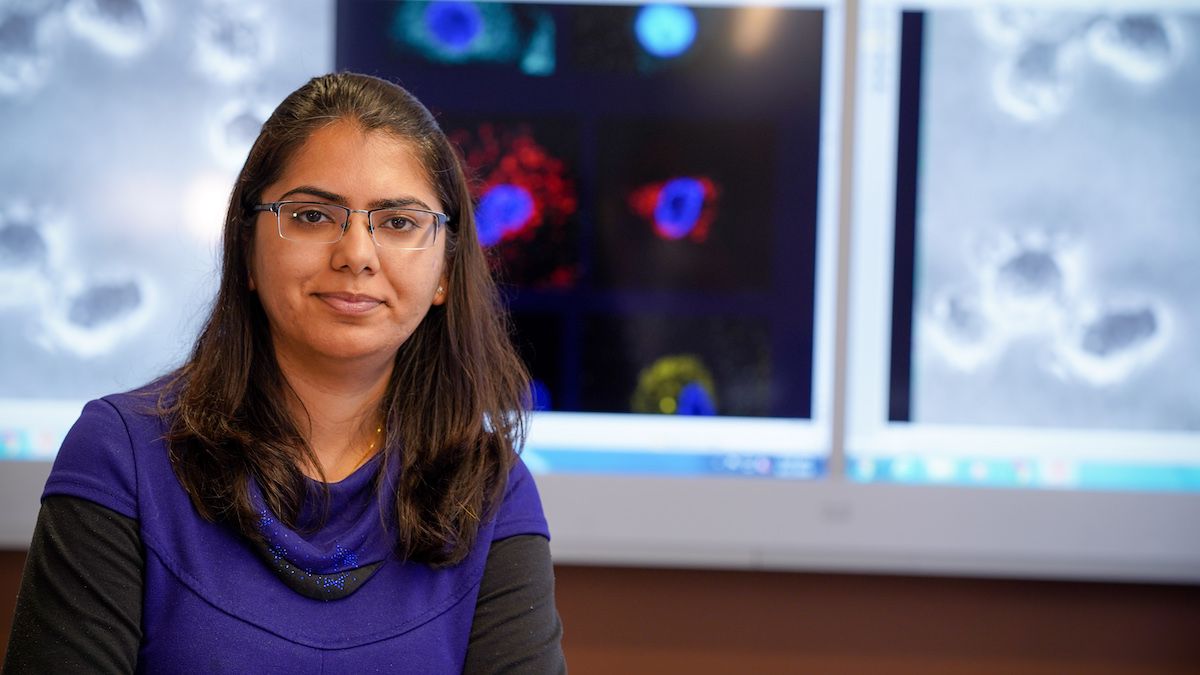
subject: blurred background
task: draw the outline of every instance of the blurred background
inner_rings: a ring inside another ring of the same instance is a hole
[[[552,531],[568,660],[574,672],[1089,673],[1197,672],[1200,614],[1200,295],[1200,2],[1065,0],[981,6],[967,0],[832,0],[671,4],[344,0],[0,0],[0,508],[0,641],[4,638],[48,463],[86,399],[137,386],[181,363],[209,306],[227,193],[261,124],[281,98],[314,75],[338,69],[370,73],[401,83],[430,107],[472,172],[478,225],[513,320],[514,338],[534,377],[534,425],[523,458],[537,474]]]

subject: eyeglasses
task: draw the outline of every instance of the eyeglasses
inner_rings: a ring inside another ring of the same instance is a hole
[[[367,215],[369,231],[376,246],[392,249],[421,250],[432,247],[436,242],[438,230],[449,220],[446,214],[421,209],[388,207],[368,210],[354,209],[334,204],[311,202],[282,201],[255,205],[254,211],[275,213],[280,237],[287,240],[310,243],[334,243],[340,240],[348,228],[350,213],[363,213]]]

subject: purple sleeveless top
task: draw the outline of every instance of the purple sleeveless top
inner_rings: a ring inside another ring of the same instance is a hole
[[[314,533],[293,531],[280,524],[264,507],[259,525],[268,538],[265,552],[226,526],[201,520],[172,470],[164,440],[166,425],[153,411],[158,392],[145,390],[91,401],[65,439],[42,496],[67,495],[90,500],[138,522],[145,555],[142,626],[143,637],[138,660],[138,672],[207,673],[243,672],[316,673],[458,673],[463,665],[480,582],[491,542],[524,533],[550,536],[532,477],[520,461],[509,475],[506,493],[495,518],[482,524],[476,544],[464,562],[445,570],[401,561],[393,553],[393,540],[382,523],[373,480],[380,459],[376,458],[339,483],[330,484],[331,507],[324,528]],[[397,468],[389,466],[384,483],[395,481]],[[301,522],[319,515],[305,509]]]

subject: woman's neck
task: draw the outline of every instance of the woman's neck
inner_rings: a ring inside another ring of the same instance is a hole
[[[391,373],[391,363],[384,368],[364,369],[323,369],[307,367],[280,354],[277,358],[281,372],[295,396],[290,407],[298,428],[315,454],[321,468],[301,465],[300,470],[311,478],[322,478],[328,482],[336,482],[351,474],[381,448],[384,435],[382,414],[380,407]]]

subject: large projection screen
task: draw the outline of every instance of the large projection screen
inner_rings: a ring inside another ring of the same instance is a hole
[[[969,125],[992,114],[1005,129],[1030,125],[1057,140],[1054,125],[1123,124],[1123,118],[1083,114],[1105,100],[1090,84],[1116,88],[1119,107],[1151,129],[1121,150],[1158,143],[1172,180],[1195,185],[1200,127],[1152,94],[1154,85],[1181,92],[1173,105],[1196,108],[1200,69],[1199,15],[1184,2],[1166,3],[1130,24],[1118,5],[1074,2],[1038,13],[1027,4],[977,17],[966,2],[700,2],[658,15],[619,1],[569,4],[263,0],[177,6],[146,0],[139,22],[36,4],[0,10],[0,24],[23,39],[3,47],[0,104],[8,203],[0,213],[0,320],[16,328],[0,335],[0,548],[25,548],[56,446],[87,399],[140,385],[182,359],[213,290],[215,238],[233,175],[269,107],[310,75],[345,66],[395,78],[429,104],[478,176],[481,221],[485,208],[518,343],[539,384],[526,458],[539,482],[559,563],[966,575],[1200,583],[1200,444],[1195,351],[1183,347],[1200,320],[1183,289],[1192,266],[1159,296],[1117,243],[1089,269],[1124,269],[1132,288],[1109,323],[1149,338],[1113,363],[1063,352],[1057,370],[1022,356],[1039,348],[1027,331],[1011,347],[948,348],[934,320],[961,306],[945,299],[970,273],[988,269],[1047,270],[1046,257],[1003,268],[1022,244],[1055,255],[1067,283],[1087,228],[1066,244],[1042,231],[1010,243],[991,268],[975,260],[955,267],[943,211],[989,187],[997,204],[1012,196],[951,148],[993,140],[1019,167],[1018,142]],[[1014,64],[1038,80],[991,113],[962,104],[971,85]],[[1158,180],[1160,237],[1179,234],[1169,209],[1199,232],[1186,188]],[[445,17],[477,20],[495,35],[466,49],[434,24]],[[1196,240],[1177,239],[1147,265],[1168,270],[1200,252]],[[509,152],[537,157],[536,184],[515,179],[501,159]],[[1046,163],[1040,181],[1105,192],[1093,181]],[[1056,89],[1046,53],[1065,54],[1082,79]],[[1152,52],[1122,71],[1122,37],[1132,34]],[[1079,336],[1104,312],[1088,306],[1066,322]],[[1175,124],[1180,136],[1163,141],[1153,129]],[[537,218],[514,220],[528,196]],[[1158,368],[1178,373],[1160,383],[1148,377]],[[1120,376],[1144,383],[1120,394]],[[1082,391],[1088,404],[1062,407]]]

